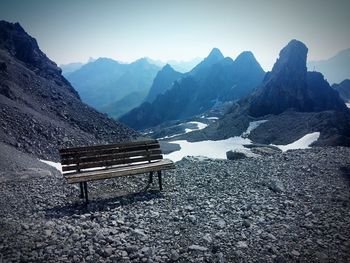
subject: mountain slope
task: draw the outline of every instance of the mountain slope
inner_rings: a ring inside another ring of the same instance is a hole
[[[182,77],[184,75],[181,73],[176,71],[168,64],[166,64],[157,74],[154,80],[147,96],[145,100],[149,102],[150,102],[154,101],[157,96],[161,94],[164,94],[171,86],[174,81]]]
[[[112,96],[115,88],[115,84],[118,80],[127,70],[127,65],[118,62],[111,59],[105,58],[100,58],[95,61],[88,63],[83,66],[78,70],[69,75],[67,78],[72,85],[78,92],[83,101],[94,108],[98,108],[103,105],[112,102],[114,98]],[[122,97],[116,97],[116,99],[120,99]]]
[[[98,112],[81,102],[78,94],[69,83],[61,74],[61,70],[40,50],[35,39],[29,36],[18,23],[14,24],[0,20],[0,102],[1,108],[0,117],[2,121],[0,129],[0,141],[13,146],[24,152],[31,153],[40,158],[58,160],[58,148],[76,145],[85,145],[106,142],[113,142],[132,139],[137,137],[138,133]]]
[[[131,93],[130,93],[121,99],[108,105],[101,108],[100,111],[109,114],[107,115],[113,118],[116,119],[142,104],[146,96],[147,92],[145,91],[136,91]]]
[[[312,61],[308,62],[308,69],[311,71],[318,71],[322,73],[330,84],[336,83],[340,83],[342,81],[346,79],[350,79],[350,48],[345,50],[341,51],[334,56],[326,60],[316,61]]]
[[[203,112],[218,104],[226,101],[238,99],[252,91],[261,81],[264,75],[264,72],[252,54],[248,52],[244,52],[234,61],[230,58],[224,58],[218,49],[213,49],[207,58],[200,63],[192,70],[181,78],[173,83],[172,87],[163,94],[159,95],[152,103],[147,102],[135,109],[120,118],[120,120],[128,125],[137,129],[142,129],[158,125],[166,121],[187,118]]]
[[[341,98],[346,102],[350,102],[350,80],[348,79],[345,80],[338,84],[333,84],[332,87],[333,89],[337,90]]]
[[[93,107],[100,110],[113,103],[134,92],[139,92],[147,94],[153,80],[160,68],[158,66],[151,64],[145,59],[141,59],[129,64],[123,64],[108,58],[100,58],[95,61],[89,63],[67,76],[67,78],[78,92],[84,102]]]

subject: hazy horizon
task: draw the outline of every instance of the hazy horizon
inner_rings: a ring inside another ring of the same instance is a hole
[[[308,60],[319,60],[326,59],[345,49],[349,48],[350,38],[348,27],[350,20],[348,13],[350,3],[344,0],[330,1],[317,0],[301,1],[270,0],[266,1],[199,1],[162,1],[158,0],[142,1],[108,1],[53,1],[33,0],[29,1],[11,0],[2,0],[0,4],[0,19],[12,22],[19,22],[28,33],[36,38],[41,49],[57,64],[66,64],[76,62],[85,62],[90,58],[108,57],[123,62],[131,62],[143,57],[164,61],[170,60],[187,61],[198,57],[205,58],[213,47],[218,47],[224,55],[234,58],[243,51],[252,51],[258,61],[265,70],[270,70],[276,59],[280,50],[292,39],[297,39],[305,43],[309,49]]]

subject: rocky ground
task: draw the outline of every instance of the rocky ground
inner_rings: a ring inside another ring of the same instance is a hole
[[[88,206],[83,206],[77,195],[79,190],[67,184],[60,174],[47,166],[47,173],[39,176],[23,177],[13,174],[13,180],[0,180],[0,261],[5,262],[211,262],[350,262],[350,148],[331,147],[293,151],[269,156],[232,161],[187,158],[177,163],[177,169],[166,173],[164,177],[164,191],[158,192],[156,183],[144,192],[148,176],[142,175],[90,183],[90,196],[92,200]]]

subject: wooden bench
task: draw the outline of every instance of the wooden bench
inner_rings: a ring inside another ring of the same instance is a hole
[[[88,193],[87,182],[90,181],[107,179],[121,176],[125,176],[138,174],[149,173],[149,184],[153,182],[153,173],[157,172],[160,190],[162,190],[162,184],[161,171],[175,168],[174,164],[171,160],[163,159],[162,153],[158,140],[141,141],[129,142],[115,144],[68,148],[59,150],[61,158],[62,171],[64,176],[69,184],[76,183],[80,183],[80,197],[85,199],[88,203]]]

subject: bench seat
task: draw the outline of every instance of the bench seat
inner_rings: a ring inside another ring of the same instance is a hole
[[[133,175],[152,172],[156,172],[161,170],[174,169],[175,167],[174,163],[168,159],[164,159],[149,163],[145,163],[129,165],[125,165],[116,167],[111,167],[90,171],[84,171],[76,173],[66,174],[65,176],[68,183],[75,183],[89,181],[105,179],[121,176]]]

